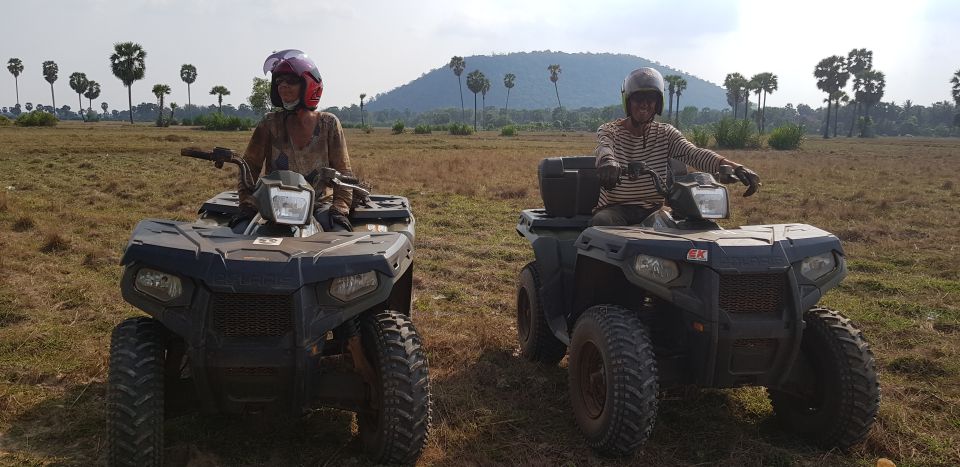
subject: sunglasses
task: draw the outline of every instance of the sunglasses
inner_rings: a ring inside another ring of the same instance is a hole
[[[282,75],[277,77],[275,81],[278,85],[283,84],[290,86],[295,86],[300,84],[300,78],[295,75],[289,74],[287,75]]]

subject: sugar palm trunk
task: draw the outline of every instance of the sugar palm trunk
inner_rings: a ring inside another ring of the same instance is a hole
[[[134,122],[133,118],[132,105],[132,92],[131,87],[132,86],[128,85],[128,97],[129,117],[130,123],[133,124]]]
[[[829,139],[830,119],[832,99],[828,98],[827,103],[828,101],[828,108],[826,114],[826,125],[825,123],[823,138],[825,139]]]

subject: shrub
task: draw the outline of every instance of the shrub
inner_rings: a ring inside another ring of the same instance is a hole
[[[13,124],[13,123],[8,117],[0,115],[0,126],[9,126]]]
[[[59,120],[53,114],[38,110],[36,110],[28,113],[22,114],[17,118],[15,123],[20,126],[55,126]]]
[[[449,132],[452,135],[470,135],[474,133],[473,129],[470,125],[463,123],[458,124],[454,123],[448,126]]]
[[[517,130],[515,126],[511,125],[506,125],[508,126],[504,126],[501,130],[501,136],[516,136],[517,134]]]
[[[193,124],[192,118],[186,117],[181,120],[181,125],[186,126],[192,126]]]
[[[195,118],[193,123],[198,126],[202,126],[204,130],[213,131],[227,131],[248,130],[254,126],[252,120],[246,118],[242,118],[231,116],[225,116],[219,113],[202,115]]]
[[[756,131],[751,121],[747,120],[735,120],[731,118],[724,118],[715,124],[713,135],[718,147],[726,149],[742,149],[748,147],[759,147],[759,138],[755,135]]]
[[[695,126],[690,129],[691,140],[697,147],[704,148],[708,146],[710,141],[710,132],[707,126]]]
[[[414,129],[414,133],[417,134],[428,134],[432,133],[432,129],[430,125],[420,124],[418,124]]]
[[[395,123],[392,127],[392,133],[395,134],[402,134],[404,131],[405,125],[403,121],[399,120],[395,122]]]
[[[770,134],[767,141],[770,147],[779,150],[791,150],[799,148],[803,138],[804,128],[798,125],[788,123],[774,129]]]
[[[373,132],[374,130],[372,126],[368,124],[365,124],[361,125],[357,125],[356,128],[361,129],[365,134],[369,134]]]

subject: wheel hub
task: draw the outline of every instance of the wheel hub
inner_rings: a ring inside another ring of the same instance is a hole
[[[588,416],[593,419],[599,418],[603,412],[606,400],[607,385],[605,379],[605,370],[602,356],[599,350],[593,342],[586,342],[583,346],[580,361],[580,368],[579,375],[581,391],[581,397]]]

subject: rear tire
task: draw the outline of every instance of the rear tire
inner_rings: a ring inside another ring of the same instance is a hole
[[[373,368],[376,378],[376,386],[373,392],[375,407],[369,411],[358,413],[359,434],[366,454],[377,464],[412,464],[417,461],[426,443],[431,423],[431,408],[428,363],[418,333],[408,317],[398,312],[388,310],[383,312],[364,316],[361,323],[361,337],[366,357]]]
[[[566,345],[554,336],[547,322],[543,307],[540,277],[536,261],[526,264],[520,273],[517,297],[517,329],[521,355],[530,361],[550,365],[555,365],[566,355]]]
[[[643,444],[652,432],[658,408],[658,384],[656,360],[646,327],[631,310],[609,305],[590,307],[577,321],[571,342],[569,364],[570,394],[572,408],[578,425],[589,445],[601,455],[612,456],[631,456]]]
[[[880,400],[880,392],[874,357],[860,330],[855,327],[850,320],[833,310],[817,307],[810,310],[803,316],[806,324],[801,344],[801,364],[809,365],[814,376],[806,397],[790,392],[769,388],[768,392],[775,414],[784,425],[816,444],[826,447],[838,447],[845,450],[863,440],[867,435],[876,417]]]
[[[162,324],[151,318],[139,317],[125,320],[116,326],[112,333],[107,396],[107,424],[108,464],[112,466],[162,466],[164,462],[164,365],[166,346],[166,330]]]

